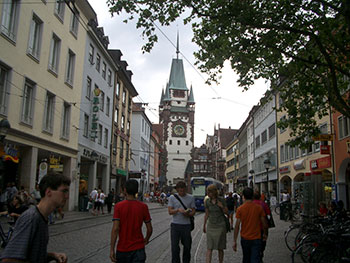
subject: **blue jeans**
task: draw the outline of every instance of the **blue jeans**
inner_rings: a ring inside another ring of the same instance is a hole
[[[191,226],[189,223],[188,225],[174,224],[172,222],[171,227],[171,241],[172,259],[172,263],[180,263],[180,249],[179,242],[181,241],[182,245],[184,246],[183,251],[183,263],[190,263],[191,257],[190,253],[191,251],[192,238],[191,235]]]
[[[248,240],[241,238],[241,244],[243,252],[243,263],[260,263],[261,261],[261,252],[262,240],[260,239],[252,240]]]
[[[127,252],[123,252],[117,251],[116,254],[116,258],[118,263],[144,263],[146,260],[146,255],[144,247],[143,249],[136,250]]]

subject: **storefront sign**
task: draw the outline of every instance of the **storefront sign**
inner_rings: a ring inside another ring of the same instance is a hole
[[[290,166],[288,165],[289,166],[284,166],[279,168],[279,171],[281,174],[285,173],[289,173],[290,171]]]
[[[333,139],[333,134],[321,134],[317,136],[313,136],[312,139],[315,141],[332,141]]]
[[[322,145],[321,144],[320,149],[321,154],[330,154],[330,146],[328,145]]]
[[[100,89],[95,87],[93,94],[94,94],[93,100],[92,103],[92,115],[91,132],[90,136],[92,139],[96,139],[97,137],[98,129],[99,111],[99,103],[100,105],[99,96],[101,92],[101,90]]]
[[[96,156],[95,160],[99,161],[97,162],[106,163],[108,158],[103,155],[96,153],[96,150],[95,152]],[[91,151],[87,149],[84,148],[82,154],[85,157],[87,157],[91,159],[93,158],[92,153],[94,151]]]
[[[310,161],[310,166],[311,170],[320,169],[328,168],[331,167],[331,158],[332,157],[329,156],[325,157]]]

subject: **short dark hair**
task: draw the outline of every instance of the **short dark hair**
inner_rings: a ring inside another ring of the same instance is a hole
[[[176,187],[176,189],[181,188],[181,189],[186,188],[186,183],[183,181],[179,181],[176,185],[175,189]]]
[[[253,193],[254,193],[252,188],[245,188],[243,191],[243,195],[246,200],[252,200],[253,198]]]
[[[129,179],[127,182],[126,180],[125,187],[127,194],[135,196],[138,191],[138,183],[137,181],[133,179]]]
[[[254,194],[254,196],[253,196],[255,200],[260,200],[261,196],[261,194],[257,191],[255,191]]]
[[[56,190],[62,185],[64,185],[69,186],[71,182],[70,178],[60,173],[48,173],[48,174],[44,176],[41,180],[39,184],[39,188],[41,197],[44,197],[46,192],[47,188],[51,188],[52,190]]]

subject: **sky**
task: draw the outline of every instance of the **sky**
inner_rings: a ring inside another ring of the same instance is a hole
[[[109,49],[120,49],[123,54],[122,59],[128,62],[128,69],[133,71],[132,82],[139,95],[132,101],[147,103],[146,114],[152,123],[159,123],[158,110],[162,89],[164,89],[169,78],[172,59],[176,57],[176,44],[177,32],[179,32],[179,45],[180,53],[179,58],[183,60],[185,75],[188,88],[192,85],[195,99],[195,114],[194,145],[198,147],[205,143],[206,136],[214,134],[214,127],[239,129],[246,119],[252,107],[257,104],[268,88],[268,84],[263,80],[258,81],[247,91],[242,91],[237,82],[238,76],[230,67],[229,62],[225,63],[220,83],[210,86],[205,83],[207,76],[196,68],[193,52],[199,48],[192,41],[193,35],[191,25],[183,25],[182,20],[178,20],[168,27],[161,27],[156,23],[160,30],[156,29],[158,40],[150,53],[142,53],[141,47],[146,43],[142,36],[142,30],[136,28],[133,22],[124,23],[127,14],[112,17],[104,0],[87,0],[96,12],[99,26],[104,28],[104,33],[110,40]]]

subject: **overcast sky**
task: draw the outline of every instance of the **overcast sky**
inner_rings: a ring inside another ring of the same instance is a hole
[[[162,27],[161,30],[166,36],[157,29],[158,41],[151,52],[142,54],[141,47],[145,42],[142,38],[142,31],[136,29],[133,23],[122,23],[126,16],[111,16],[104,0],[88,0],[97,14],[99,26],[104,28],[105,35],[109,37],[109,49],[120,49],[123,54],[122,59],[127,61],[129,70],[133,72],[132,81],[139,95],[133,101],[148,103],[146,114],[152,123],[159,123],[158,108],[162,90],[165,86],[169,78],[172,59],[176,57],[176,41],[177,31],[179,31],[180,58],[184,61],[185,76],[188,88],[192,85],[196,104],[195,119],[195,137],[194,144],[198,147],[205,143],[206,135],[213,135],[214,126],[224,128],[239,129],[247,117],[253,105],[257,104],[268,87],[264,80],[259,81],[249,91],[243,92],[236,82],[237,76],[227,63],[223,71],[222,78],[219,85],[208,86],[205,82],[206,76],[195,69],[193,52],[199,48],[191,41],[193,33],[190,25],[184,26],[180,20],[169,27]]]

